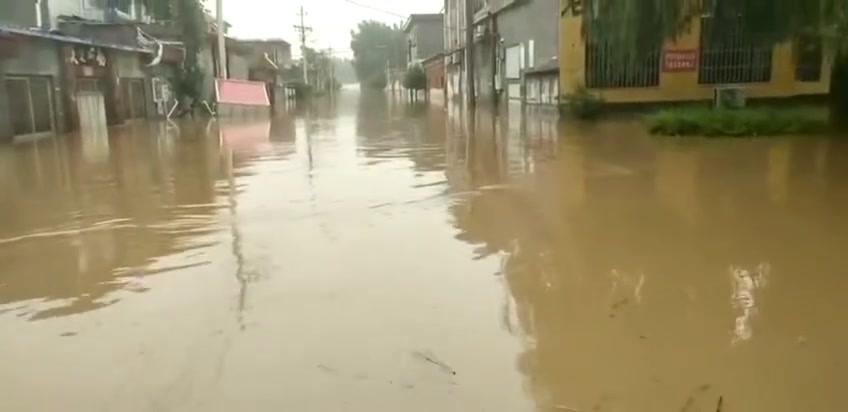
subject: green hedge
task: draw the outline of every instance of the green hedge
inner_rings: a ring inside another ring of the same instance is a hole
[[[830,127],[829,118],[827,109],[816,107],[791,107],[786,108],[768,107],[750,107],[738,109],[716,109],[709,107],[685,107],[663,110],[647,116],[645,120],[651,133],[659,135],[676,136],[731,136],[735,137],[822,133]]]

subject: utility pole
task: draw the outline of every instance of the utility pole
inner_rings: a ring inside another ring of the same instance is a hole
[[[305,19],[306,14],[302,5],[300,11],[298,15],[300,18],[300,25],[295,25],[294,28],[300,32],[301,47],[302,59],[303,79],[304,85],[308,84],[308,61],[306,53],[306,33],[312,30],[312,28],[305,26],[304,17]]]
[[[333,47],[330,45],[328,52],[328,61],[329,81],[330,79],[329,86],[329,93],[332,100],[335,96],[336,84],[335,68],[335,64],[333,51]]]
[[[466,38],[466,49],[465,57],[466,63],[467,95],[468,93],[467,100],[469,108],[474,108],[476,105],[476,90],[475,75],[474,52],[474,17],[472,0],[464,0],[465,6]]]
[[[216,4],[217,32],[218,54],[218,63],[219,69],[218,73],[220,78],[224,79],[228,78],[226,63],[226,51],[224,29],[225,31],[225,22],[223,16],[223,0],[217,0]]]

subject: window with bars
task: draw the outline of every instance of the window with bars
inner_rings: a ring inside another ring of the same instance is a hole
[[[618,47],[608,41],[589,38],[586,43],[585,64],[586,88],[625,88],[654,87],[659,85],[660,74],[661,44],[657,44],[654,49],[635,58],[624,61],[620,58],[615,57],[618,51],[613,48]]]
[[[754,35],[742,30],[742,18],[725,18],[720,21],[712,16],[703,16],[701,22],[699,68],[698,72],[699,84],[725,84],[770,82],[772,74],[772,59],[774,43],[757,40]]]
[[[15,135],[22,135],[44,133],[53,131],[52,79],[48,77],[28,76],[10,76],[5,81],[8,94],[10,99],[9,104],[13,131]]]
[[[820,37],[809,35],[803,35],[798,38],[795,44],[795,80],[802,82],[817,82],[821,80],[823,58],[824,58],[822,41]]]

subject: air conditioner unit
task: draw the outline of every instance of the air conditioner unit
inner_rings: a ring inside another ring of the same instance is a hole
[[[714,88],[714,107],[718,108],[735,109],[744,107],[746,103],[746,99],[744,89],[737,85],[725,85]]]

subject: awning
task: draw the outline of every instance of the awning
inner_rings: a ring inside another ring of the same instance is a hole
[[[7,36],[15,37],[16,36],[21,36],[45,39],[64,43],[84,45],[95,47],[133,52],[147,54],[153,54],[157,52],[152,49],[148,49],[92,40],[73,36],[69,36],[53,31],[47,31],[39,29],[23,28],[5,25],[0,25],[0,37]]]

